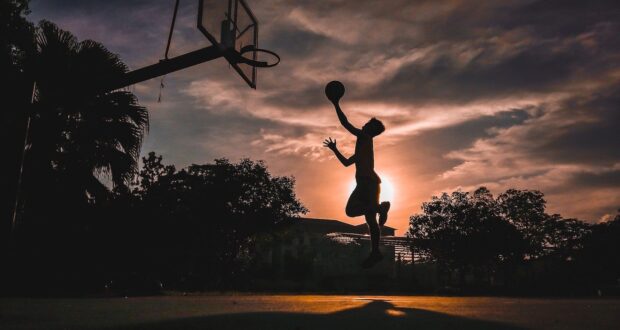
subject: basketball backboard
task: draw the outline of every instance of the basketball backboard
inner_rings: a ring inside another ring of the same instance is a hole
[[[207,38],[213,45],[218,47],[226,53],[232,51],[240,54],[242,47],[251,46],[258,49],[258,22],[247,4],[244,0],[199,0],[198,24],[198,28]],[[236,61],[234,56],[225,56],[231,65],[246,82],[251,88],[256,88],[256,66]],[[250,52],[245,52],[244,57],[256,61],[257,54],[255,50]]]

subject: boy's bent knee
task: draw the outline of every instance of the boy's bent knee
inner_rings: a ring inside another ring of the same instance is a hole
[[[364,214],[365,213],[360,210],[355,210],[357,209],[347,207],[345,210],[346,215],[349,217],[356,217],[364,215]]]

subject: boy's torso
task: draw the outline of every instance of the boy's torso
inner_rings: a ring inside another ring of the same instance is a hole
[[[365,177],[370,178],[371,180],[375,180],[378,182],[382,182],[374,170],[374,159],[373,138],[366,135],[362,134],[357,137],[355,148],[356,166],[356,178]]]

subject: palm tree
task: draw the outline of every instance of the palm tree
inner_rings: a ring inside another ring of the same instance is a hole
[[[62,30],[51,22],[43,21],[39,25],[37,35],[37,51],[34,56],[32,72],[37,84],[36,102],[31,114],[32,122],[30,138],[30,148],[27,161],[30,179],[26,189],[37,191],[43,184],[60,187],[65,199],[88,201],[104,199],[110,191],[109,187],[125,187],[136,171],[143,136],[148,129],[148,114],[146,108],[139,105],[136,96],[127,90],[105,91],[104,86],[122,76],[128,69],[118,56],[108,51],[102,44],[89,40],[79,42],[70,32]],[[50,189],[43,189],[49,195]]]

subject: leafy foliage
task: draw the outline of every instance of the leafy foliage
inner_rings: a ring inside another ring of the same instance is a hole
[[[28,53],[34,48],[34,28],[33,24],[27,21],[25,16],[30,13],[28,0],[5,0],[0,3],[0,64],[6,73],[23,72]]]
[[[509,189],[498,196],[497,201],[502,217],[520,231],[523,235],[528,246],[527,251],[530,257],[535,257],[540,256],[543,252],[545,240],[545,221],[549,218],[545,212],[546,202],[543,194],[539,191]]]
[[[140,183],[134,190],[134,208],[140,212],[134,223],[135,234],[146,229],[150,234],[149,242],[153,245],[146,251],[156,251],[171,267],[161,264],[154,270],[174,285],[197,289],[217,286],[228,285],[244,273],[252,260],[254,240],[257,234],[272,231],[277,224],[307,212],[306,208],[298,201],[294,192],[294,179],[290,177],[273,177],[263,162],[244,159],[237,163],[232,163],[226,159],[218,159],[212,164],[192,165],[179,171],[162,163],[162,157],[150,152],[143,160],[143,166],[138,179]]]
[[[0,183],[4,197],[0,203],[0,242],[9,242],[8,235],[12,219],[17,185],[17,180],[21,162],[26,122],[26,113],[28,109],[32,90],[32,81],[27,68],[35,48],[34,28],[33,24],[27,21],[26,16],[29,12],[27,0],[2,0],[0,4],[0,71],[2,75],[0,82],[0,98],[2,102],[2,109],[0,116],[3,126],[0,132],[0,139],[2,143],[4,172]]]
[[[472,194],[460,191],[454,192],[450,195],[444,193],[439,197],[433,197],[430,202],[423,203],[422,209],[424,213],[411,216],[408,235],[413,239],[414,248],[426,255],[427,259],[436,261],[448,269],[460,270],[462,274],[474,268],[487,267],[487,271],[495,270],[501,262],[521,258],[523,254],[523,238],[515,227],[504,221],[500,215],[500,209],[487,188],[481,187]]]
[[[531,289],[537,287],[542,290],[560,286],[573,287],[580,285],[583,290],[593,283],[612,282],[620,277],[620,261],[617,256],[620,233],[617,229],[620,217],[607,223],[591,225],[576,219],[564,219],[558,214],[549,215],[545,212],[546,202],[540,191],[510,189],[495,198],[482,186],[473,193],[458,191],[433,198],[422,206],[422,213],[411,216],[408,236],[412,238],[413,249],[427,261],[436,263],[440,270],[450,273],[456,272],[461,278],[461,286],[467,274],[473,274],[475,282],[502,276],[504,282],[516,281],[518,269],[527,270],[528,276],[520,278],[521,284]],[[599,278],[597,282],[588,281],[587,278]]]
[[[106,198],[107,189],[99,178],[101,174],[107,175],[114,186],[126,185],[136,172],[142,138],[148,127],[148,114],[145,108],[139,105],[136,96],[126,91],[101,92],[92,81],[110,81],[118,78],[127,71],[127,67],[113,54],[100,44],[89,40],[78,42],[72,34],[59,28],[50,22],[41,21],[37,35],[37,50],[35,67],[37,86],[36,106],[32,115],[31,142],[28,163],[38,166],[32,173],[63,178],[60,182],[76,195],[94,198]],[[39,182],[46,177],[37,177]]]
[[[583,270],[583,276],[589,279],[589,281],[609,286],[616,285],[620,285],[620,209],[612,220],[594,225],[591,229],[591,234],[584,237],[581,250],[577,252],[576,260],[580,265]]]

